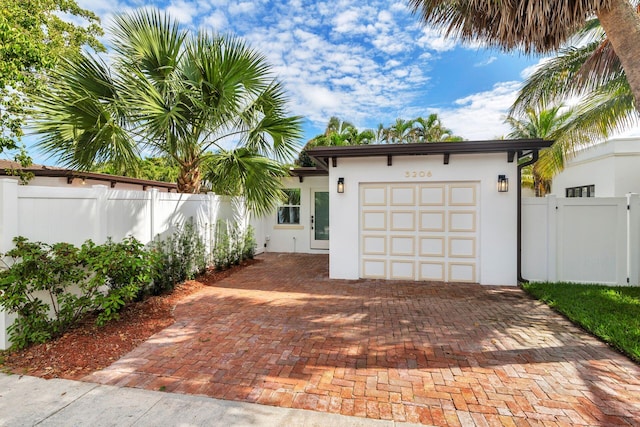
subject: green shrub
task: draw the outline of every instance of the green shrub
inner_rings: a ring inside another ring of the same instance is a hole
[[[150,252],[146,251],[143,244],[133,237],[128,237],[119,243],[115,243],[109,238],[104,245],[96,245],[90,240],[83,245],[83,250],[87,252],[87,261],[88,267],[93,273],[89,286],[108,286],[107,293],[97,295],[95,300],[101,312],[96,322],[100,325],[119,317],[118,313],[123,306],[135,299],[143,296],[151,285],[153,277],[155,259]]]
[[[253,259],[255,255],[255,251],[257,247],[257,244],[255,238],[255,234],[254,230],[252,226],[248,226],[243,236],[243,251],[242,255],[244,259]]]
[[[215,240],[213,254],[213,263],[216,269],[225,269],[231,267],[231,243],[227,223],[223,220],[219,220],[216,225]]]
[[[97,323],[101,324],[118,317],[118,313],[125,304],[135,298],[151,280],[152,259],[137,240],[129,238],[118,244],[109,241],[102,246],[87,240],[80,249],[68,243],[47,244],[39,242],[29,242],[25,237],[15,237],[14,241],[15,247],[4,255],[12,260],[0,274],[0,304],[6,311],[19,315],[8,331],[13,347],[22,348],[34,343],[41,343],[62,334],[77,322],[80,317],[89,311],[99,310]]]
[[[194,278],[197,274],[201,274],[206,270],[207,264],[206,249],[204,241],[198,234],[191,219],[181,227],[177,229],[172,235],[163,240],[157,239],[150,245],[156,267],[153,277],[153,286],[150,293],[157,295],[173,289],[175,285],[185,280]]]
[[[215,240],[213,254],[213,265],[218,269],[224,269],[228,268],[232,265],[237,265],[245,259],[250,259],[254,257],[256,246],[253,227],[249,226],[243,233],[237,223],[229,223],[223,220],[219,220],[216,226]]]

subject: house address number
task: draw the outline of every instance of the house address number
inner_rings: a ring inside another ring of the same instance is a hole
[[[432,177],[432,172],[430,171],[420,170],[418,171],[414,170],[412,171],[405,171],[405,178],[417,178]]]

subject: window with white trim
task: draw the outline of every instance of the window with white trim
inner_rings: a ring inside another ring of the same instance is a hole
[[[595,185],[589,185],[585,186],[571,187],[565,189],[565,193],[567,198],[580,197],[595,197]]]
[[[277,210],[277,224],[300,224],[300,198],[301,190],[298,188],[292,188],[283,190],[285,197]]]

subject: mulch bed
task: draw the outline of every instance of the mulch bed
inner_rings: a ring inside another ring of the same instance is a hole
[[[242,264],[223,271],[211,270],[196,279],[179,284],[172,292],[164,295],[150,297],[142,301],[130,304],[121,311],[119,320],[113,321],[102,327],[95,326],[95,314],[88,315],[75,327],[51,342],[35,345],[22,350],[0,352],[0,370],[16,374],[35,376],[45,378],[60,378],[76,380],[108,366],[156,333],[169,326],[174,322],[173,309],[180,300],[200,290],[205,286],[211,286],[242,268],[260,261],[255,259],[244,261]]]

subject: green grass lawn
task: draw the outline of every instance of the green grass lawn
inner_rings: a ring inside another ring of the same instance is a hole
[[[585,285],[565,283],[525,283],[522,287],[532,295],[566,316],[571,320],[593,334],[629,356],[636,362],[640,362],[640,287],[615,287],[596,285]]]

